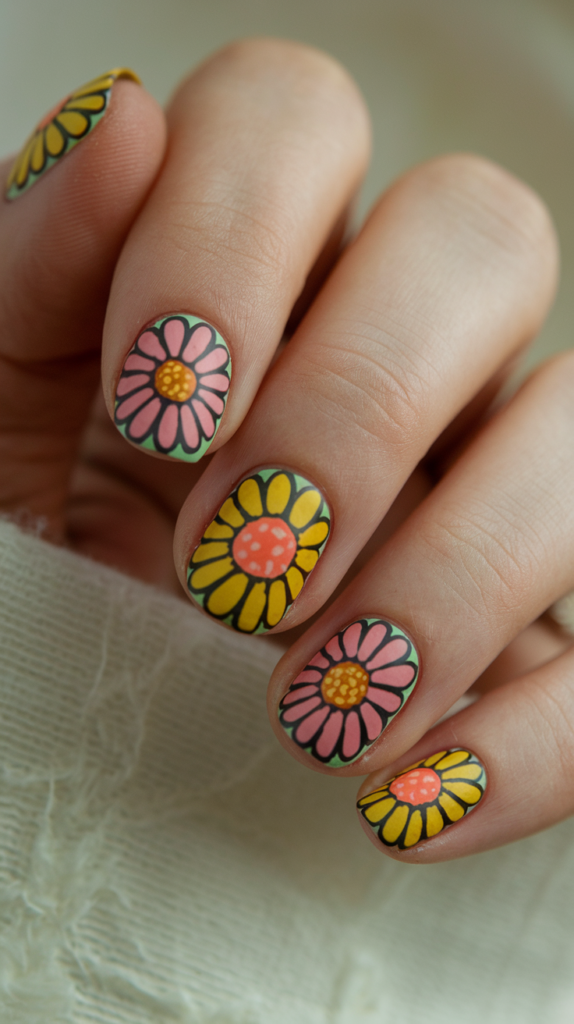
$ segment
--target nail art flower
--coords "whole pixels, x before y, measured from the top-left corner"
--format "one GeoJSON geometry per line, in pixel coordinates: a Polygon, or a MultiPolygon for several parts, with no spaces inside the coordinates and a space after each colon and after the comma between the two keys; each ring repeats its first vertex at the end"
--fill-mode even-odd
{"type": "Polygon", "coordinates": [[[407,849],[438,834],[445,828],[459,820],[474,808],[482,798],[486,785],[486,771],[473,753],[463,749],[439,752],[413,765],[358,801],[357,805],[362,815],[385,846],[407,849]]]}
{"type": "Polygon", "coordinates": [[[417,653],[411,641],[398,627],[380,618],[366,618],[353,623],[337,634],[315,655],[291,685],[279,705],[279,719],[291,739],[312,756],[331,767],[341,767],[354,761],[370,747],[400,710],[411,693],[417,681],[419,662],[417,653]]]}
{"type": "Polygon", "coordinates": [[[193,554],[188,571],[188,587],[191,595],[207,612],[241,632],[261,633],[277,625],[300,592],[324,549],[330,530],[330,513],[320,491],[306,479],[289,471],[265,469],[248,476],[229,496],[204,532],[201,542],[193,554]]]}
{"type": "Polygon", "coordinates": [[[231,377],[230,355],[226,343],[211,325],[193,316],[177,315],[162,318],[141,334],[126,359],[116,391],[115,424],[125,437],[144,448],[186,461],[198,461],[212,443],[224,410],[231,377]]]}
{"type": "Polygon", "coordinates": [[[93,80],[76,90],[47,114],[37,126],[24,145],[11,170],[6,185],[6,198],[11,200],[24,192],[50,167],[89,133],[103,116],[107,108],[113,84],[119,78],[128,78],[139,83],[138,77],[129,69],[117,68],[93,80]]]}

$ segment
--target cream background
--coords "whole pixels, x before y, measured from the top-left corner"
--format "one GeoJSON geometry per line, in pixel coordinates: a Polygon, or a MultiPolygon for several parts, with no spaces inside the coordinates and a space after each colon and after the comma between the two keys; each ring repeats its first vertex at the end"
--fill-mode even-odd
{"type": "Polygon", "coordinates": [[[498,161],[528,181],[546,200],[558,225],[563,253],[563,277],[559,298],[535,353],[556,351],[572,344],[574,315],[574,4],[569,0],[265,0],[0,0],[0,150],[16,149],[42,114],[74,87],[115,65],[132,65],[152,93],[162,102],[189,68],[226,41],[246,35],[270,34],[301,40],[329,51],[351,70],[367,99],[375,126],[375,154],[364,194],[363,209],[398,172],[415,162],[448,150],[472,149],[498,161]]]}

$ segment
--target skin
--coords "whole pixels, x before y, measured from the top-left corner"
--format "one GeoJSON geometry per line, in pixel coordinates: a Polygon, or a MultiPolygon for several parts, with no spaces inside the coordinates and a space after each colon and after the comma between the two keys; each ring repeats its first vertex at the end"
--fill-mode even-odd
{"type": "Polygon", "coordinates": [[[574,812],[571,784],[574,659],[567,640],[540,615],[574,584],[574,478],[570,455],[574,358],[569,353],[538,369],[517,395],[492,412],[500,386],[548,313],[556,287],[558,260],[554,229],[541,199],[507,172],[474,155],[447,156],[411,170],[385,192],[352,242],[344,246],[349,211],[369,161],[370,129],[363,100],[345,71],[329,57],[305,47],[271,39],[235,43],[208,60],[179,87],[164,115],[144,89],[126,80],[115,84],[109,110],[97,129],[20,198],[0,209],[0,508],[23,521],[43,517],[47,537],[175,592],[205,526],[241,477],[260,465],[287,466],[318,484],[330,504],[333,527],[327,547],[303,592],[273,632],[284,644],[299,636],[278,665],[269,689],[270,719],[281,743],[309,768],[332,773],[291,743],[277,723],[277,703],[298,672],[332,635],[357,616],[377,613],[401,625],[416,641],[422,664],[421,678],[405,709],[363,757],[337,774],[368,775],[361,796],[416,760],[444,747],[469,747],[484,763],[490,784],[475,813],[410,852],[383,851],[399,859],[426,862],[464,855],[525,836],[574,812]],[[198,466],[178,464],[125,443],[110,422],[115,390],[127,353],[144,325],[171,311],[189,311],[217,326],[232,351],[233,377],[227,407],[209,456],[198,466]],[[486,696],[440,725],[434,725],[459,697],[474,686],[486,696]],[[274,360],[287,326],[290,342],[274,360]],[[101,346],[103,396],[98,395],[101,346]]]}

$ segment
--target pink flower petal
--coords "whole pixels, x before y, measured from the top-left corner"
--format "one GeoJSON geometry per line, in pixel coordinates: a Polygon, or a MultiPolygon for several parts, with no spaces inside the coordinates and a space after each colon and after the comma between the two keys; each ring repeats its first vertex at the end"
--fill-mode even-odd
{"type": "Polygon", "coordinates": [[[166,360],[167,354],[160,343],[156,335],[150,331],[148,331],[141,335],[137,342],[138,348],[147,355],[148,355],[162,362],[166,360]]]}
{"type": "Polygon", "coordinates": [[[317,694],[317,686],[311,685],[298,687],[297,689],[288,692],[284,697],[281,702],[283,706],[295,703],[295,702],[317,694]]]}
{"type": "Polygon", "coordinates": [[[289,708],[283,715],[283,720],[289,722],[294,722],[299,720],[306,716],[321,703],[321,699],[319,696],[315,696],[294,707],[289,708]]]}
{"type": "Polygon", "coordinates": [[[138,412],[130,424],[128,431],[129,436],[137,439],[146,434],[153,423],[161,408],[161,402],[159,398],[154,398],[138,412]]]}
{"type": "Polygon", "coordinates": [[[115,413],[116,420],[122,420],[126,418],[153,396],[154,392],[152,388],[145,388],[124,401],[119,406],[115,413]]]}
{"type": "Polygon", "coordinates": [[[309,742],[315,734],[329,713],[329,708],[324,706],[313,713],[303,722],[299,726],[296,731],[295,736],[296,740],[301,744],[305,744],[309,742]]]}
{"type": "Polygon", "coordinates": [[[187,363],[191,363],[200,356],[208,345],[212,337],[212,330],[205,325],[200,325],[193,330],[187,345],[183,353],[183,358],[187,363]]]}
{"type": "Polygon", "coordinates": [[[152,372],[156,366],[156,362],[139,355],[132,353],[128,357],[124,365],[124,371],[134,371],[138,370],[152,372]]]}
{"type": "Polygon", "coordinates": [[[187,445],[192,451],[199,447],[200,441],[199,432],[195,418],[189,406],[184,404],[181,409],[181,420],[184,437],[187,445]]]}
{"type": "Polygon", "coordinates": [[[227,363],[229,355],[226,349],[221,346],[216,346],[210,353],[194,365],[194,371],[200,374],[212,372],[227,363]]]}
{"type": "Polygon", "coordinates": [[[322,731],[316,745],[317,754],[321,757],[326,758],[330,756],[339,739],[344,719],[343,712],[339,710],[334,710],[324,725],[322,731]]]}
{"type": "Polygon", "coordinates": [[[383,722],[380,716],[370,703],[364,702],[360,705],[359,710],[365,724],[369,740],[372,742],[379,736],[383,729],[383,722]]]}
{"type": "Polygon", "coordinates": [[[325,657],[319,652],[312,658],[308,664],[310,666],[315,666],[322,669],[325,669],[329,667],[329,663],[325,657]]]}
{"type": "Polygon", "coordinates": [[[352,758],[359,752],[360,748],[361,738],[360,721],[356,711],[352,710],[346,717],[344,728],[343,747],[343,756],[346,758],[352,758]]]}
{"type": "Polygon", "coordinates": [[[343,653],[339,643],[338,635],[336,635],[325,645],[325,649],[332,659],[336,662],[341,661],[343,657],[343,653]]]}
{"type": "Polygon", "coordinates": [[[375,649],[382,641],[386,635],[388,630],[387,624],[379,623],[374,623],[368,630],[364,638],[358,653],[359,660],[366,661],[375,649]]]}
{"type": "Polygon", "coordinates": [[[395,713],[400,707],[403,699],[398,695],[392,692],[374,687],[368,687],[366,698],[389,713],[395,713]]]}
{"type": "Polygon", "coordinates": [[[398,660],[406,654],[408,650],[408,642],[403,638],[397,637],[381,648],[366,666],[368,670],[374,669],[398,660]]]}
{"type": "Polygon", "coordinates": [[[399,688],[406,688],[412,681],[415,674],[415,669],[413,665],[402,665],[394,666],[378,670],[372,673],[371,678],[372,682],[399,688]]]}
{"type": "Polygon", "coordinates": [[[215,431],[215,423],[212,415],[203,403],[193,398],[192,404],[204,433],[205,437],[208,438],[212,437],[215,431]]]}
{"type": "Polygon", "coordinates": [[[357,622],[348,627],[343,635],[343,644],[346,654],[349,658],[353,658],[356,656],[361,632],[361,624],[357,622]]]}
{"type": "Polygon", "coordinates": [[[198,398],[202,399],[207,406],[212,409],[215,414],[219,416],[222,414],[224,407],[224,403],[221,398],[213,393],[201,388],[197,391],[198,398]]]}
{"type": "Polygon", "coordinates": [[[184,337],[185,329],[183,322],[178,319],[166,321],[163,327],[163,334],[170,353],[173,358],[177,358],[180,352],[184,337]]]}
{"type": "Polygon", "coordinates": [[[159,423],[158,436],[159,443],[163,448],[168,449],[172,448],[176,439],[179,419],[178,413],[178,409],[175,403],[170,403],[166,408],[159,423]]]}
{"type": "Polygon", "coordinates": [[[138,388],[150,383],[150,378],[149,374],[136,374],[132,376],[121,377],[119,381],[116,393],[118,397],[128,394],[138,388]]]}
{"type": "Polygon", "coordinates": [[[200,381],[201,385],[208,387],[226,394],[229,387],[230,382],[227,376],[220,374],[213,374],[201,378],[200,381]]]}
{"type": "Polygon", "coordinates": [[[316,670],[310,670],[307,668],[301,672],[294,681],[295,684],[305,682],[312,682],[317,683],[321,682],[322,677],[322,673],[316,670]]]}

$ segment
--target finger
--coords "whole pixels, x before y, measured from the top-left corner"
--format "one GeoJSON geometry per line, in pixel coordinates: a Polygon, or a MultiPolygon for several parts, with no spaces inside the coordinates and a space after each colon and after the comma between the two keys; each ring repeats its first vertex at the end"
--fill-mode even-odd
{"type": "MultiPolygon", "coordinates": [[[[351,713],[365,720],[354,745],[345,740],[345,721],[329,752],[292,709],[297,694],[282,699],[283,742],[290,730],[292,748],[315,765],[358,761],[349,772],[370,770],[395,759],[413,744],[474,682],[509,643],[574,583],[574,482],[569,447],[573,423],[574,358],[570,352],[539,370],[510,404],[491,424],[324,618],[284,660],[275,680],[274,699],[286,691],[285,683],[296,665],[303,667],[317,650],[330,664],[313,668],[319,678],[296,680],[294,687],[314,685],[312,714],[324,704],[324,674],[344,660],[331,655],[332,623],[364,621],[366,610],[385,609],[384,619],[399,623],[416,644],[424,670],[408,708],[378,745],[377,738],[403,707],[416,681],[401,664],[416,662],[404,640],[399,651],[390,634],[378,623],[378,647],[346,656],[369,677],[369,685],[380,689],[365,698],[366,719],[357,700],[351,713]],[[366,705],[377,704],[381,727],[367,735],[372,712],[366,705]]],[[[340,640],[345,648],[348,629],[340,640]]]]}
{"type": "Polygon", "coordinates": [[[539,831],[574,813],[574,797],[571,781],[574,762],[572,735],[574,724],[574,652],[572,648],[557,659],[531,673],[492,692],[433,730],[396,763],[366,779],[359,792],[358,807],[362,825],[378,847],[393,856],[419,863],[429,863],[472,854],[512,842],[539,831]],[[456,748],[475,754],[467,759],[455,754],[446,770],[443,766],[446,759],[436,761],[436,752],[456,748]],[[425,757],[416,777],[404,769],[425,757]],[[482,766],[485,775],[479,775],[474,763],[482,766]],[[392,799],[383,807],[387,789],[392,799]],[[467,821],[467,813],[476,807],[476,813],[467,821]],[[400,772],[398,781],[389,781],[400,772]],[[484,798],[485,776],[488,781],[484,798]]]}
{"type": "Polygon", "coordinates": [[[42,122],[8,176],[8,201],[0,207],[0,508],[44,516],[53,535],[63,533],[63,510],[80,432],[97,385],[100,342],[106,299],[115,259],[161,161],[165,138],[164,117],[154,100],[134,81],[116,80],[124,74],[114,72],[82,88],[42,122]]]}
{"type": "Polygon", "coordinates": [[[503,171],[474,157],[451,157],[413,170],[384,196],[353,245],[345,252],[314,306],[262,386],[247,423],[212,462],[181,514],[176,535],[176,562],[194,600],[215,617],[244,632],[297,625],[322,605],[358,554],[433,441],[507,358],[536,330],[546,312],[554,290],[556,266],[555,240],[547,214],[534,194],[503,171]],[[275,526],[285,534],[277,544],[266,542],[252,559],[251,525],[260,518],[283,520],[275,526]],[[272,467],[277,475],[289,466],[281,500],[268,497],[269,480],[255,466],[272,467]],[[310,519],[293,518],[292,507],[305,487],[317,495],[310,519]],[[324,549],[332,515],[336,524],[325,555],[287,620],[282,621],[324,549]],[[247,487],[260,494],[251,507],[243,501],[247,487]],[[198,545],[204,525],[220,508],[219,514],[198,545]],[[228,500],[239,510],[231,521],[226,513],[228,500]]]}
{"type": "Polygon", "coordinates": [[[359,93],[344,71],[331,59],[309,48],[279,41],[257,40],[232,45],[205,63],[179,89],[168,111],[170,140],[167,160],[151,198],[129,237],[115,276],[105,331],[103,377],[108,408],[126,439],[153,453],[196,462],[209,448],[224,445],[243,419],[282,336],[293,307],[324,245],[331,253],[330,236],[337,241],[338,224],[365,171],[369,142],[368,120],[359,93]],[[232,362],[234,383],[229,391],[232,362]]]}

